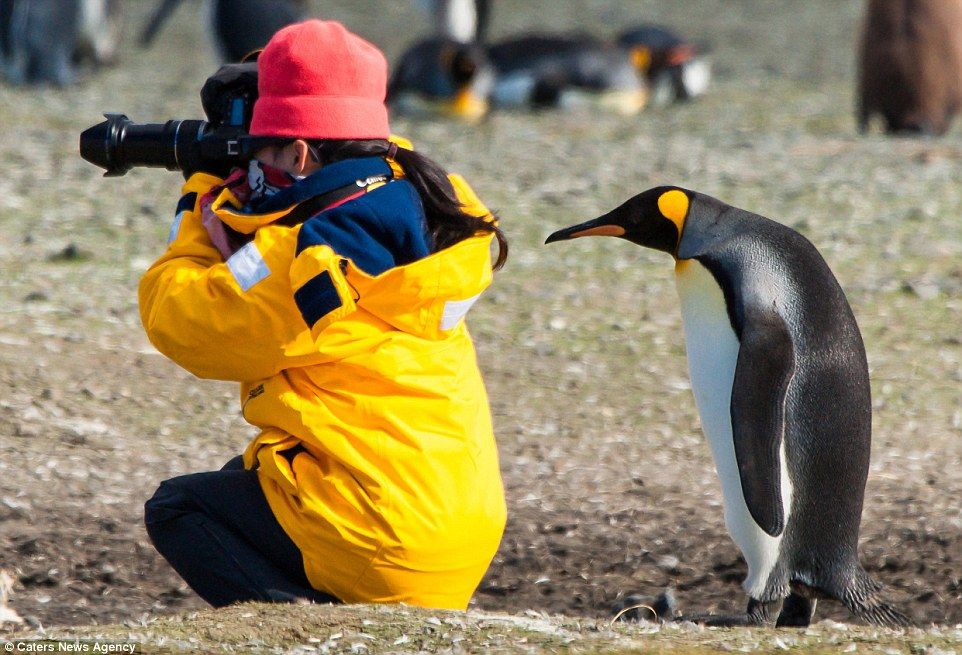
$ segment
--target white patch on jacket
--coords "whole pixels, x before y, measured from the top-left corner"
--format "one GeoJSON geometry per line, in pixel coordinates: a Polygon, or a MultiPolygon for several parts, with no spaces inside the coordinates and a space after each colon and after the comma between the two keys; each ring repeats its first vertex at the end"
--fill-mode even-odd
{"type": "Polygon", "coordinates": [[[440,324],[440,330],[449,330],[454,328],[461,321],[477,300],[481,294],[478,294],[467,299],[455,301],[448,301],[445,303],[440,324]]]}
{"type": "Polygon", "coordinates": [[[226,261],[227,265],[241,289],[245,292],[256,284],[270,275],[270,271],[257,247],[253,242],[249,242],[239,249],[226,261]]]}
{"type": "Polygon", "coordinates": [[[169,230],[167,240],[167,244],[172,243],[177,238],[184,216],[187,212],[184,210],[176,214],[169,230]]]}

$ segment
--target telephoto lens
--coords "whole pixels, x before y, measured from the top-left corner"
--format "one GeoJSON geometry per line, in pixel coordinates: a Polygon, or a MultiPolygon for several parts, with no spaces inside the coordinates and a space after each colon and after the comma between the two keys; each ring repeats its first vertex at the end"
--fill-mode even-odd
{"type": "Polygon", "coordinates": [[[87,161],[105,169],[105,177],[122,176],[134,167],[162,167],[172,171],[197,169],[200,163],[202,138],[208,129],[208,122],[200,120],[170,120],[162,124],[135,124],[124,114],[106,113],[106,120],[83,131],[80,136],[80,155],[87,161]]]}

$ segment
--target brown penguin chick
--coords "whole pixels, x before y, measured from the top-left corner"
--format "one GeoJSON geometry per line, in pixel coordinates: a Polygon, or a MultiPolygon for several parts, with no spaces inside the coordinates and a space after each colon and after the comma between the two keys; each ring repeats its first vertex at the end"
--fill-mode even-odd
{"type": "Polygon", "coordinates": [[[857,119],[860,131],[865,132],[873,115],[881,115],[888,133],[943,134],[962,103],[962,0],[869,0],[860,44],[857,119]]]}

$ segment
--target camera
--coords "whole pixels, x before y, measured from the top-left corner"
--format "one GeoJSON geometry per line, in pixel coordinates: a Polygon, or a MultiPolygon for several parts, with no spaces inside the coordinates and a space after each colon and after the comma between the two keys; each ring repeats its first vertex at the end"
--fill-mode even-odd
{"type": "Polygon", "coordinates": [[[105,177],[122,176],[134,167],[162,167],[172,171],[179,170],[186,174],[200,170],[226,174],[233,166],[244,166],[264,141],[248,134],[253,107],[257,97],[257,62],[224,65],[206,81],[201,91],[202,104],[208,120],[170,120],[162,124],[137,124],[121,113],[105,113],[107,120],[84,130],[80,136],[80,153],[83,159],[106,170],[105,177]]]}

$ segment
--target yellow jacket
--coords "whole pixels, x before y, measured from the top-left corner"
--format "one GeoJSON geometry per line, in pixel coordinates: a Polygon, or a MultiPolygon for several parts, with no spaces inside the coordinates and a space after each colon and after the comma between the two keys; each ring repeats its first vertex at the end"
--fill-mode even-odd
{"type": "MultiPolygon", "coordinates": [[[[473,237],[441,251],[372,274],[356,263],[372,252],[363,242],[346,241],[337,224],[351,230],[358,222],[383,227],[422,211],[415,193],[392,161],[386,180],[379,178],[386,160],[370,160],[362,167],[330,165],[310,177],[329,187],[356,173],[364,195],[292,227],[282,220],[296,205],[266,214],[245,213],[228,190],[222,191],[210,207],[226,225],[254,238],[225,262],[203,228],[196,199],[222,181],[202,173],[188,179],[167,251],[143,276],[139,292],[142,320],[151,342],[164,354],[199,377],[240,381],[244,419],[261,429],[244,453],[246,467],[257,469],[265,496],[280,524],[303,553],[306,574],[314,587],[348,602],[399,602],[437,608],[464,609],[497,550],[505,522],[505,504],[487,398],[463,315],[491,281],[490,235],[473,237]]],[[[490,215],[462,178],[450,176],[461,201],[477,216],[490,215]]]]}

